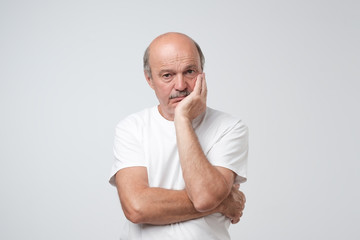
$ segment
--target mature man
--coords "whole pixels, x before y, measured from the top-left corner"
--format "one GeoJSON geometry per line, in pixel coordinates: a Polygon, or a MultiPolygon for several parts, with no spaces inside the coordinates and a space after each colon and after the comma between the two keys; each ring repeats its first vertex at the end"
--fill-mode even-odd
{"type": "Polygon", "coordinates": [[[159,102],[158,106],[130,115],[119,123],[116,129],[114,148],[115,162],[112,169],[110,183],[116,185],[123,210],[128,220],[122,231],[121,239],[172,239],[230,239],[228,229],[230,222],[237,223],[242,215],[246,197],[238,190],[239,184],[245,181],[248,144],[248,131],[243,122],[224,113],[206,107],[207,87],[203,71],[204,57],[198,44],[186,35],[178,33],[166,33],[156,38],[148,47],[144,56],[144,73],[149,86],[154,90],[159,102]]]}

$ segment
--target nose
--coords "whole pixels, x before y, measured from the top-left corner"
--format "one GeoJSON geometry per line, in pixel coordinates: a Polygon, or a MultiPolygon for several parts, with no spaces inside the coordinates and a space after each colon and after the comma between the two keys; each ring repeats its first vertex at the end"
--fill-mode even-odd
{"type": "Polygon", "coordinates": [[[187,85],[184,77],[180,74],[176,76],[175,83],[175,90],[180,91],[182,91],[186,89],[187,87],[187,85]]]}

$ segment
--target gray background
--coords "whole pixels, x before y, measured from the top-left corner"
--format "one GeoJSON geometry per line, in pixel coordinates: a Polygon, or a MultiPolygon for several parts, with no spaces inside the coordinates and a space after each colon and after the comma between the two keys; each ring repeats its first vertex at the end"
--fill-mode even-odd
{"type": "Polygon", "coordinates": [[[0,239],[118,239],[122,213],[115,189],[107,183],[112,160],[112,143],[116,123],[127,115],[157,103],[155,96],[146,83],[142,71],[142,54],[149,42],[159,34],[170,31],[184,32],[194,38],[202,47],[207,60],[205,69],[209,91],[208,100],[209,106],[228,112],[245,120],[250,129],[250,146],[248,181],[242,188],[247,196],[246,210],[240,223],[229,228],[234,239],[359,239],[360,206],[359,181],[360,139],[359,88],[360,66],[359,36],[360,10],[359,1],[319,1],[265,1],[108,1],[16,1],[0,1],[0,239]]]}

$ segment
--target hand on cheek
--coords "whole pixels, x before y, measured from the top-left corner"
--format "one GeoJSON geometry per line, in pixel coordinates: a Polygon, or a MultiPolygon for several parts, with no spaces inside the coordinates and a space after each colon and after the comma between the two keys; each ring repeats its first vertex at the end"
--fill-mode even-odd
{"type": "Polygon", "coordinates": [[[202,73],[197,76],[195,86],[192,93],[180,102],[177,106],[175,110],[175,119],[180,117],[191,121],[201,114],[206,110],[206,106],[207,90],[205,78],[205,75],[206,74],[202,73]]]}

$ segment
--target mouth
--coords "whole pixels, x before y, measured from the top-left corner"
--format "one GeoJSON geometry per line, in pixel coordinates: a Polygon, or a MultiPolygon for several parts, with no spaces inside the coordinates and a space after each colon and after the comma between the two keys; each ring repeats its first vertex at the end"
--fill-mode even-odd
{"type": "Polygon", "coordinates": [[[181,101],[185,98],[187,97],[185,96],[180,96],[178,97],[172,98],[171,100],[175,103],[177,103],[181,101]]]}

